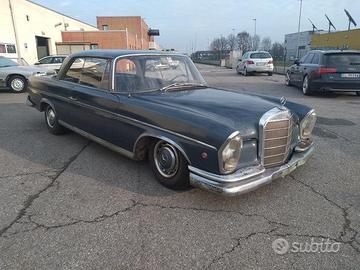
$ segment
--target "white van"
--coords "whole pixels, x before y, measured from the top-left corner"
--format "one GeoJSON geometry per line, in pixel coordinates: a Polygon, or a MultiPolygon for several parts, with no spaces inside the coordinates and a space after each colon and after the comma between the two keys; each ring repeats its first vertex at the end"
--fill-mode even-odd
{"type": "Polygon", "coordinates": [[[9,58],[18,58],[17,52],[15,44],[0,42],[0,56],[3,56],[9,58]]]}

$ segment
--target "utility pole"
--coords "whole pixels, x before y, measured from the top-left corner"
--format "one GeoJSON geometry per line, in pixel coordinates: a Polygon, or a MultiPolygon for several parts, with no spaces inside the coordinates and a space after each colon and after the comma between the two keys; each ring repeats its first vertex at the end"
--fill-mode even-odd
{"type": "Polygon", "coordinates": [[[302,0],[300,0],[300,7],[299,14],[298,29],[297,45],[297,58],[299,58],[299,54],[300,40],[300,36],[301,24],[302,8],[302,0]]]}
{"type": "Polygon", "coordinates": [[[257,32],[257,19],[255,18],[253,19],[254,23],[254,28],[255,26],[254,32],[254,36],[256,36],[257,32]]]}

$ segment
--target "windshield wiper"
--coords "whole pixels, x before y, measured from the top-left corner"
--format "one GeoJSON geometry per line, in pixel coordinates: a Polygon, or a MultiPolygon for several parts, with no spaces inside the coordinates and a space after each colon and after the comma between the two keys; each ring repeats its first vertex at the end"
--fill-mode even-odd
{"type": "Polygon", "coordinates": [[[172,88],[177,89],[175,88],[192,87],[207,87],[207,85],[199,83],[174,83],[169,85],[168,85],[161,88],[159,89],[162,91],[166,91],[172,88]]]}

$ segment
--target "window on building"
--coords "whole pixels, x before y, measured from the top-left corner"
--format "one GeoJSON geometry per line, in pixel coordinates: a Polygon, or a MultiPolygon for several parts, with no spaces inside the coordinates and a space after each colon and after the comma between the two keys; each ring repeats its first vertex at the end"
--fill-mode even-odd
{"type": "Polygon", "coordinates": [[[98,49],[98,44],[91,44],[90,47],[90,49],[94,50],[92,49],[98,49]]]}
{"type": "Polygon", "coordinates": [[[7,44],[6,47],[7,53],[16,53],[16,49],[15,45],[11,44],[7,44]]]}
{"type": "Polygon", "coordinates": [[[29,15],[26,15],[26,20],[29,21],[30,21],[30,19],[29,15]]]}
{"type": "Polygon", "coordinates": [[[102,25],[102,27],[104,31],[108,31],[109,30],[109,26],[107,25],[102,25]]]}

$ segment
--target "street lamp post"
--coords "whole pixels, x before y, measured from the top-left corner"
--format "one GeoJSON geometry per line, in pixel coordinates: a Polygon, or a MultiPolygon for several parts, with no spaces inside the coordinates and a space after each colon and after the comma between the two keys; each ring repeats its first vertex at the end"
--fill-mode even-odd
{"type": "Polygon", "coordinates": [[[257,19],[255,18],[253,19],[254,23],[254,28],[255,26],[254,32],[254,36],[256,36],[257,28],[257,19]]]}
{"type": "Polygon", "coordinates": [[[299,54],[300,40],[300,36],[301,24],[302,8],[302,0],[300,0],[299,18],[298,23],[298,30],[297,45],[297,58],[299,58],[299,54]]]}

